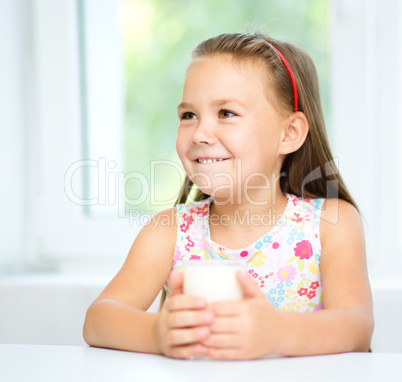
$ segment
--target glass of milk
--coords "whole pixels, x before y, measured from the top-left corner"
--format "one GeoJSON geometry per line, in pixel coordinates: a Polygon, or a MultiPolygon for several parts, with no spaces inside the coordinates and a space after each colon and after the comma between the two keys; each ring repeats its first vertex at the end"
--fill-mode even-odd
{"type": "Polygon", "coordinates": [[[238,300],[243,299],[243,294],[235,274],[240,270],[245,272],[247,264],[243,261],[219,260],[191,260],[183,263],[183,286],[184,294],[201,297],[205,298],[207,302],[238,300]]]}

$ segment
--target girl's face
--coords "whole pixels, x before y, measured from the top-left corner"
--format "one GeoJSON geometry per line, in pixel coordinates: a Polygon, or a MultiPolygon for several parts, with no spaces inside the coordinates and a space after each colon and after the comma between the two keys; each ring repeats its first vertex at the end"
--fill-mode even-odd
{"type": "Polygon", "coordinates": [[[278,152],[284,128],[284,120],[267,99],[265,67],[262,63],[251,60],[233,61],[229,55],[219,55],[196,61],[190,67],[184,84],[182,101],[178,107],[179,124],[176,145],[176,149],[188,176],[204,193],[223,199],[236,196],[236,204],[239,200],[239,195],[249,197],[252,201],[254,196],[276,188],[275,177],[279,174],[283,158],[278,152]]]}

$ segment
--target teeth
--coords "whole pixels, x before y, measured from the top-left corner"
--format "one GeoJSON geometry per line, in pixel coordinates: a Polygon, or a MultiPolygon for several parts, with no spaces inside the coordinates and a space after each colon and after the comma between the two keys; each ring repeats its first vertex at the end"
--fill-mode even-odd
{"type": "Polygon", "coordinates": [[[213,158],[215,159],[198,159],[198,162],[202,164],[207,164],[219,162],[224,160],[221,158],[217,159],[213,158]]]}

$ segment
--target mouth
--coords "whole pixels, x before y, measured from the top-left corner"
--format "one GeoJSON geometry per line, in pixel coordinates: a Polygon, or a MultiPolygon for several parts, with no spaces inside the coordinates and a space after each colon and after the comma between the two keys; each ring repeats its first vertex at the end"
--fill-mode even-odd
{"type": "Polygon", "coordinates": [[[224,161],[230,158],[199,158],[195,160],[195,161],[201,164],[210,164],[224,161]]]}

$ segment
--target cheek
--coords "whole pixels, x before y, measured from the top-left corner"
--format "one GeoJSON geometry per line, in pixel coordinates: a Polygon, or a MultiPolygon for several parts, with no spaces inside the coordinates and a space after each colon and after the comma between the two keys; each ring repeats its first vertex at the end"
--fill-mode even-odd
{"type": "Polygon", "coordinates": [[[179,131],[176,140],[176,151],[185,171],[187,174],[191,173],[192,169],[192,164],[188,157],[189,151],[189,142],[185,133],[181,133],[179,131]]]}
{"type": "Polygon", "coordinates": [[[186,146],[184,136],[184,134],[180,133],[180,131],[179,130],[176,139],[176,151],[180,159],[183,161],[185,154],[186,150],[186,146]]]}

